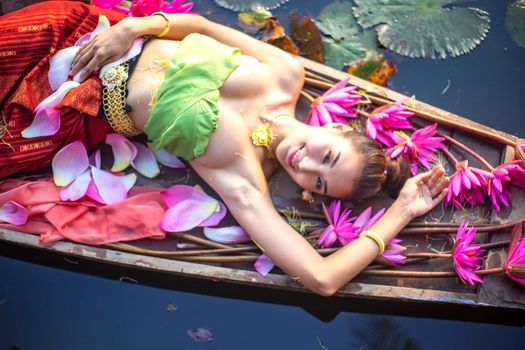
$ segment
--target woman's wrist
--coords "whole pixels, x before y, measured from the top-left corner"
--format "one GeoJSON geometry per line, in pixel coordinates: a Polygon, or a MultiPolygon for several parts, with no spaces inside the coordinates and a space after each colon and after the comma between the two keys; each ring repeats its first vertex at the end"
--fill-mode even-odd
{"type": "Polygon", "coordinates": [[[393,212],[395,216],[399,218],[400,220],[401,221],[406,223],[407,224],[414,219],[414,215],[410,209],[409,204],[404,201],[400,199],[396,199],[392,204],[389,210],[393,212]]]}
{"type": "Polygon", "coordinates": [[[143,36],[152,35],[156,35],[162,32],[166,26],[166,22],[164,18],[160,16],[147,16],[143,17],[128,17],[122,20],[125,30],[131,35],[136,38],[143,36]]]}

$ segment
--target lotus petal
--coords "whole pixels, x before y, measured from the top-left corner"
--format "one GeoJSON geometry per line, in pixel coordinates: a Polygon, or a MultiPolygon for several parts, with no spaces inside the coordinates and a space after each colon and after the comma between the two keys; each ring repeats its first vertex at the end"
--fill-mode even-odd
{"type": "Polygon", "coordinates": [[[103,198],[101,197],[95,184],[93,178],[91,179],[86,192],[86,196],[102,204],[106,204],[103,198]]]}
{"type": "Polygon", "coordinates": [[[89,164],[86,149],[81,141],[76,141],[67,145],[57,152],[52,161],[52,167],[55,184],[60,187],[66,186],[69,184],[84,172],[88,168],[89,164]]]}
{"type": "Polygon", "coordinates": [[[136,170],[141,174],[149,178],[153,178],[159,175],[160,171],[154,153],[144,145],[137,142],[132,142],[136,148],[136,156],[132,159],[131,164],[135,170],[136,170]]]}
{"type": "Polygon", "coordinates": [[[64,97],[70,90],[79,86],[80,84],[76,82],[72,81],[67,81],[61,85],[56,91],[45,99],[35,108],[35,112],[43,108],[48,107],[55,107],[58,103],[62,101],[64,97]]]}
{"type": "Polygon", "coordinates": [[[13,201],[9,201],[0,206],[0,222],[6,222],[10,224],[17,225],[22,225],[26,223],[29,215],[28,211],[24,207],[17,203],[13,201]]]}
{"type": "Polygon", "coordinates": [[[259,256],[254,264],[254,267],[257,272],[263,276],[267,276],[267,275],[273,268],[275,266],[273,262],[264,254],[263,254],[259,256]]]}
{"type": "Polygon", "coordinates": [[[103,15],[99,15],[97,27],[95,29],[91,34],[91,35],[90,39],[94,39],[97,35],[111,27],[111,25],[107,17],[103,15]]]}
{"type": "MultiPolygon", "coordinates": [[[[51,57],[49,61],[50,66],[48,74],[48,78],[52,91],[56,91],[62,84],[66,82],[69,75],[70,69],[72,63],[74,58],[78,52],[80,48],[79,46],[73,46],[60,50],[51,57]]],[[[81,37],[82,39],[85,35],[81,37]]]]}
{"type": "Polygon", "coordinates": [[[59,111],[52,107],[45,107],[38,110],[33,120],[31,125],[24,129],[21,133],[23,138],[34,138],[38,137],[55,135],[60,128],[61,120],[60,111],[59,111]]]}
{"type": "Polygon", "coordinates": [[[222,202],[218,201],[218,206],[215,212],[197,226],[202,227],[204,227],[215,226],[219,224],[225,216],[227,212],[227,208],[226,207],[222,202]]]}
{"type": "Polygon", "coordinates": [[[186,166],[181,160],[171,153],[170,152],[163,148],[159,149],[152,147],[149,143],[148,145],[155,155],[156,158],[158,162],[166,166],[173,168],[186,168],[186,166]]]}
{"type": "Polygon", "coordinates": [[[181,199],[180,201],[168,209],[165,214],[160,223],[160,227],[167,232],[182,232],[190,230],[198,225],[211,215],[217,208],[217,201],[201,201],[193,199],[187,199],[185,200],[181,199]]]}
{"type": "Polygon", "coordinates": [[[215,203],[214,211],[216,211],[219,202],[214,198],[209,196],[198,186],[193,187],[186,185],[174,185],[169,188],[161,193],[161,197],[168,207],[171,207],[183,200],[190,199],[196,200],[198,201],[215,203]]]}
{"type": "Polygon", "coordinates": [[[137,175],[133,173],[129,173],[131,174],[124,175],[122,180],[125,188],[127,192],[135,185],[137,179],[137,175]]]}
{"type": "Polygon", "coordinates": [[[105,204],[113,204],[118,203],[127,198],[127,192],[125,184],[125,176],[117,176],[110,173],[106,171],[93,167],[91,169],[94,184],[100,196],[105,204]]]}
{"type": "Polygon", "coordinates": [[[80,47],[79,48],[87,43],[91,40],[91,32],[90,32],[83,35],[75,42],[74,47],[76,46],[80,47]]]}
{"type": "Polygon", "coordinates": [[[89,165],[93,166],[100,169],[101,167],[101,156],[100,149],[96,149],[98,150],[90,156],[89,159],[89,165]]]}
{"type": "Polygon", "coordinates": [[[131,59],[136,56],[141,52],[144,40],[141,36],[140,38],[136,39],[132,45],[132,46],[126,53],[126,54],[117,60],[106,65],[101,68],[99,76],[101,79],[105,73],[112,67],[120,64],[131,59]]]}
{"type": "Polygon", "coordinates": [[[248,242],[251,240],[249,235],[239,226],[231,226],[227,227],[215,228],[205,227],[203,230],[204,235],[210,240],[226,244],[235,244],[248,242]]]}
{"type": "Polygon", "coordinates": [[[132,161],[135,157],[137,153],[135,145],[122,135],[115,133],[111,133],[106,136],[106,143],[112,146],[113,153],[114,157],[114,161],[113,165],[111,169],[112,172],[119,172],[124,170],[130,165],[132,161]]]}
{"type": "Polygon", "coordinates": [[[60,194],[60,198],[64,201],[75,201],[81,198],[86,195],[89,185],[91,181],[91,173],[90,169],[88,169],[73,181],[73,182],[68,188],[61,191],[60,194]]]}

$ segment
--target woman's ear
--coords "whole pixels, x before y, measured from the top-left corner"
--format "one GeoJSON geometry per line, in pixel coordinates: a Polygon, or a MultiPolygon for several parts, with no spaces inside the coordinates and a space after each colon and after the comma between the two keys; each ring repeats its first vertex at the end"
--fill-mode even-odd
{"type": "Polygon", "coordinates": [[[341,123],[331,123],[329,124],[325,124],[324,127],[331,128],[344,132],[351,131],[353,131],[353,127],[352,127],[349,125],[341,123]]]}

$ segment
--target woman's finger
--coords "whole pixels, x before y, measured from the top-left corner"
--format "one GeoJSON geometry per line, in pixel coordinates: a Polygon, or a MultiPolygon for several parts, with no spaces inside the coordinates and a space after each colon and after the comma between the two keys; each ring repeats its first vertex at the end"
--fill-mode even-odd
{"type": "Polygon", "coordinates": [[[81,56],[77,62],[73,64],[70,71],[70,75],[73,76],[79,71],[83,68],[93,59],[94,55],[94,50],[90,50],[88,51],[87,51],[81,56]]]}
{"type": "Polygon", "coordinates": [[[448,188],[449,184],[450,181],[448,177],[444,177],[443,179],[432,187],[431,190],[432,197],[434,197],[441,193],[441,192],[447,188],[448,188]]]}
{"type": "Polygon", "coordinates": [[[437,196],[432,199],[432,204],[434,208],[437,204],[438,204],[444,199],[447,194],[448,190],[448,188],[446,188],[437,196]]]}
{"type": "Polygon", "coordinates": [[[86,52],[88,52],[91,48],[93,44],[93,41],[91,41],[81,46],[81,47],[77,53],[77,54],[74,59],[71,67],[75,69],[75,73],[83,67],[78,67],[78,63],[81,58],[85,56],[86,52]]]}
{"type": "Polygon", "coordinates": [[[441,166],[437,166],[432,169],[432,175],[427,181],[427,185],[432,186],[434,186],[440,183],[443,179],[445,174],[445,170],[441,166]]]}

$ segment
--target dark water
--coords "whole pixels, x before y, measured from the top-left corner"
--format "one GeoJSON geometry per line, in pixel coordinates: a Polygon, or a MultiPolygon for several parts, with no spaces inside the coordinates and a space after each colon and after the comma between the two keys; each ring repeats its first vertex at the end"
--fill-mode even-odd
{"type": "MultiPolygon", "coordinates": [[[[171,290],[118,281],[118,276],[109,279],[37,265],[0,256],[0,349],[276,349],[368,349],[495,349],[523,349],[525,327],[491,324],[497,320],[488,315],[473,322],[385,315],[376,307],[373,314],[342,311],[329,322],[323,322],[300,307],[227,298],[189,292],[187,287],[178,289],[176,280],[170,281],[171,290]],[[187,330],[201,327],[211,330],[216,340],[206,343],[197,343],[185,334],[187,330]],[[172,312],[166,310],[169,303],[178,309],[172,312]]],[[[525,137],[525,89],[521,84],[525,74],[525,50],[516,46],[505,31],[504,18],[508,1],[472,1],[475,6],[490,12],[492,23],[486,40],[470,54],[447,60],[410,59],[391,54],[400,71],[390,84],[395,90],[414,95],[421,100],[510,133],[525,137]],[[449,81],[449,90],[442,94],[449,81]]],[[[217,9],[208,1],[198,1],[196,10],[212,18],[233,23],[234,13],[217,9]]],[[[273,13],[283,17],[292,9],[301,8],[306,14],[317,15],[326,2],[305,5],[302,1],[293,0],[273,13]]],[[[315,299],[318,309],[324,308],[323,299],[315,299]]],[[[465,318],[451,313],[443,316],[450,319],[465,318]]],[[[397,315],[413,314],[413,310],[400,310],[397,315]]],[[[419,313],[426,311],[417,306],[419,313]]]]}

